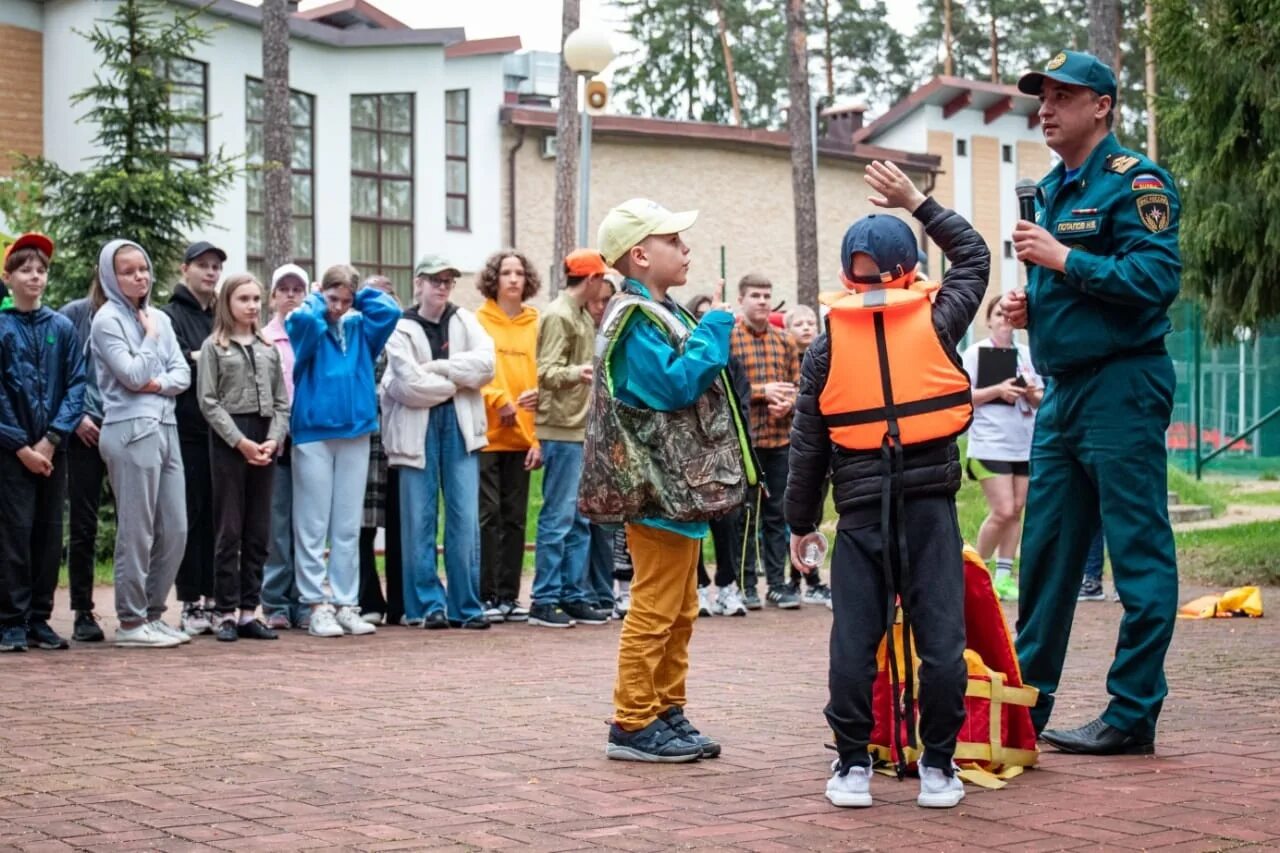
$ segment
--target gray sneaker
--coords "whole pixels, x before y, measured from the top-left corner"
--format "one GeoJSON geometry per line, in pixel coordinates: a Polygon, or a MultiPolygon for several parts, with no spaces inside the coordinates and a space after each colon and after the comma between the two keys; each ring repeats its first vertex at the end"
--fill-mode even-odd
{"type": "Polygon", "coordinates": [[[1078,596],[1078,601],[1105,601],[1106,597],[1101,581],[1090,578],[1085,578],[1082,582],[1078,596]]]}
{"type": "Polygon", "coordinates": [[[803,602],[807,604],[826,605],[831,599],[831,590],[825,583],[806,588],[802,598],[803,602]]]}
{"type": "Polygon", "coordinates": [[[770,588],[767,594],[766,599],[769,604],[779,609],[795,609],[799,608],[801,603],[799,595],[788,586],[784,585],[770,588]]]}
{"type": "Polygon", "coordinates": [[[762,609],[762,603],[756,589],[748,589],[743,593],[742,598],[745,608],[750,611],[757,611],[762,609]]]}

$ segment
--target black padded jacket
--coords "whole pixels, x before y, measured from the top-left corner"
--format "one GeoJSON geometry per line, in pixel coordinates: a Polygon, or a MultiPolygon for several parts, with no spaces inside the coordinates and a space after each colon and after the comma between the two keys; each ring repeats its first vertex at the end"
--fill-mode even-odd
{"type": "MultiPolygon", "coordinates": [[[[879,522],[882,479],[881,452],[853,452],[834,445],[818,402],[832,370],[838,371],[849,381],[851,372],[865,381],[879,381],[874,365],[831,364],[829,339],[825,333],[814,340],[804,358],[791,435],[788,482],[785,497],[785,515],[792,532],[802,535],[815,530],[821,518],[823,482],[830,475],[840,528],[858,527],[879,522]]],[[[990,269],[990,253],[982,236],[963,217],[929,198],[913,214],[924,224],[928,236],[941,248],[949,264],[933,306],[933,325],[945,351],[961,366],[956,348],[980,306],[988,284],[990,269]]],[[[955,439],[947,439],[904,449],[903,494],[907,497],[955,495],[961,484],[961,465],[955,439]]]]}

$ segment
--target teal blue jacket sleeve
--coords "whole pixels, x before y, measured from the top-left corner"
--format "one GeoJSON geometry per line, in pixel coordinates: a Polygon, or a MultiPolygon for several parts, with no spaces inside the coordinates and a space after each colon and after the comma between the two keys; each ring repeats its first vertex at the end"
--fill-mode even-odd
{"type": "Polygon", "coordinates": [[[615,393],[622,402],[659,411],[676,411],[693,405],[727,366],[730,354],[729,340],[734,321],[733,315],[725,311],[715,310],[707,313],[686,342],[683,353],[677,353],[660,331],[636,310],[611,357],[615,393]]]}
{"type": "Polygon", "coordinates": [[[373,288],[363,288],[356,293],[354,304],[363,317],[365,339],[371,356],[376,361],[393,331],[402,313],[398,304],[391,296],[373,288]]]}
{"type": "Polygon", "coordinates": [[[1165,196],[1167,221],[1155,232],[1145,223],[1139,209],[1140,193],[1126,194],[1113,203],[1111,220],[1116,236],[1115,251],[1108,255],[1096,255],[1077,248],[1069,251],[1065,266],[1067,285],[1106,302],[1137,307],[1166,307],[1174,301],[1180,288],[1181,263],[1178,242],[1180,204],[1172,179],[1166,177],[1164,189],[1146,195],[1165,196]]]}
{"type": "Polygon", "coordinates": [[[305,301],[285,319],[285,328],[294,352],[295,376],[300,368],[313,358],[320,342],[327,329],[326,313],[327,309],[324,297],[318,293],[311,293],[305,301]]]}

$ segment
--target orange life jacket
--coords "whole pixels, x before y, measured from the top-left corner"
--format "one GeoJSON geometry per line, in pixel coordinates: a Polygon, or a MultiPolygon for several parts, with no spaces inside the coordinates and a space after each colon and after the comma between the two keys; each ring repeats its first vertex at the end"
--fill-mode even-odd
{"type": "Polygon", "coordinates": [[[933,325],[932,304],[940,284],[918,280],[903,287],[876,289],[844,294],[832,302],[827,319],[830,348],[830,374],[819,400],[833,443],[852,451],[879,450],[887,436],[900,446],[910,446],[959,435],[967,429],[974,415],[969,378],[944,350],[933,325]]]}

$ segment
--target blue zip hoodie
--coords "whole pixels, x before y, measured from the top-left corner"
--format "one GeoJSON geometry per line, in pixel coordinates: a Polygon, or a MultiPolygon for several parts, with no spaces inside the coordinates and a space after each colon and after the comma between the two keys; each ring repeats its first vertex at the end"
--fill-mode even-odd
{"type": "Polygon", "coordinates": [[[79,423],[83,412],[85,388],[83,361],[73,323],[45,305],[30,312],[21,312],[9,301],[0,312],[0,450],[14,452],[34,444],[51,432],[64,439],[79,423]]]}
{"type": "Polygon", "coordinates": [[[291,415],[291,433],[294,444],[362,436],[378,430],[378,413],[374,365],[401,316],[401,309],[392,297],[372,288],[363,288],[356,292],[352,311],[335,324],[330,324],[326,317],[327,307],[322,293],[313,293],[284,322],[294,353],[294,396],[291,415]]]}

